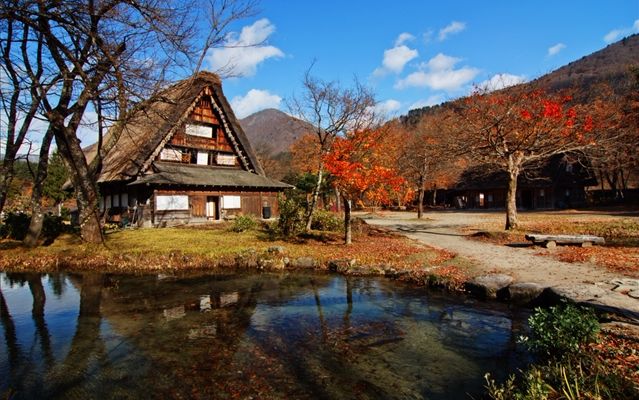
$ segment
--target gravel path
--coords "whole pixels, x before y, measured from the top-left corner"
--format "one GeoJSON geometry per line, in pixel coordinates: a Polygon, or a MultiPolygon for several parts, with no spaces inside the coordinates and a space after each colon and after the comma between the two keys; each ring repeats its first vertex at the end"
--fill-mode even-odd
{"type": "MultiPolygon", "coordinates": [[[[553,250],[521,244],[521,246],[496,245],[466,238],[467,234],[461,233],[463,228],[489,221],[500,221],[504,219],[504,212],[467,212],[444,211],[425,213],[425,220],[417,220],[414,213],[391,212],[380,215],[361,215],[369,224],[387,227],[430,246],[451,251],[471,260],[484,273],[498,272],[510,275],[518,282],[533,282],[548,287],[556,288],[568,293],[576,300],[627,310],[639,317],[639,300],[613,290],[618,285],[611,283],[623,277],[589,263],[567,263],[556,260],[549,256],[540,256],[539,253],[551,253],[553,250]]],[[[590,213],[583,217],[593,217],[590,213]]],[[[554,214],[548,213],[550,219],[554,214]]]]}

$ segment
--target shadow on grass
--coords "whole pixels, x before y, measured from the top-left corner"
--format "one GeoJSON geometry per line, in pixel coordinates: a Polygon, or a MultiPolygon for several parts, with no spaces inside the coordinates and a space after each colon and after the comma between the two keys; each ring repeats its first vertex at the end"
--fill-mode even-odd
{"type": "Polygon", "coordinates": [[[22,248],[23,246],[21,241],[11,240],[3,240],[0,244],[0,251],[3,250],[13,250],[18,248],[22,248]]]}

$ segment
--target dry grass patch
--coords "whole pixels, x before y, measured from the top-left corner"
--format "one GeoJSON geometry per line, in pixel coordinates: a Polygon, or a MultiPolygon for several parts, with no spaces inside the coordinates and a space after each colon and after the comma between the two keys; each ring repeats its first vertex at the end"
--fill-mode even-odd
{"type": "Polygon", "coordinates": [[[60,268],[73,269],[96,269],[113,272],[174,270],[185,269],[214,269],[222,265],[232,266],[237,255],[250,250],[263,255],[270,247],[280,246],[285,248],[285,256],[291,259],[302,257],[313,257],[324,268],[329,261],[337,259],[355,259],[358,265],[371,266],[389,265],[399,269],[422,269],[426,267],[443,265],[455,257],[452,253],[428,247],[388,231],[363,225],[354,232],[353,244],[349,246],[344,245],[340,234],[325,232],[316,232],[291,240],[272,239],[267,230],[261,229],[242,232],[233,232],[219,227],[143,229],[130,229],[111,232],[107,235],[105,247],[80,243],[77,237],[70,235],[63,235],[50,246],[27,249],[20,246],[18,242],[6,240],[0,242],[0,270],[35,270],[46,271],[60,268]]]}

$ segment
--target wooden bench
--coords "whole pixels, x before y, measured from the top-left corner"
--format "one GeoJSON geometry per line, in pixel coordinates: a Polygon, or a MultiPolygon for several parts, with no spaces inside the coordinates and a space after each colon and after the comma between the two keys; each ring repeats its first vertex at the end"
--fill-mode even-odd
{"type": "Polygon", "coordinates": [[[532,241],[535,245],[542,245],[547,248],[555,248],[557,244],[572,244],[579,245],[582,247],[589,247],[594,244],[601,245],[605,244],[605,239],[601,237],[589,235],[554,235],[532,234],[525,235],[526,240],[532,241]]]}

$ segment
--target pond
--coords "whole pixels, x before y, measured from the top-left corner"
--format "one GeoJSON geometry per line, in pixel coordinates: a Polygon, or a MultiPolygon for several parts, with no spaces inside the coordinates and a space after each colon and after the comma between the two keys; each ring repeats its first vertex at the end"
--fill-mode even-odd
{"type": "Polygon", "coordinates": [[[405,399],[447,399],[481,397],[486,371],[499,379],[524,366],[528,357],[515,341],[526,330],[526,313],[497,303],[487,303],[413,287],[383,279],[314,274],[270,274],[240,273],[190,276],[0,273],[1,342],[0,347],[0,398],[162,398],[405,399]]]}

